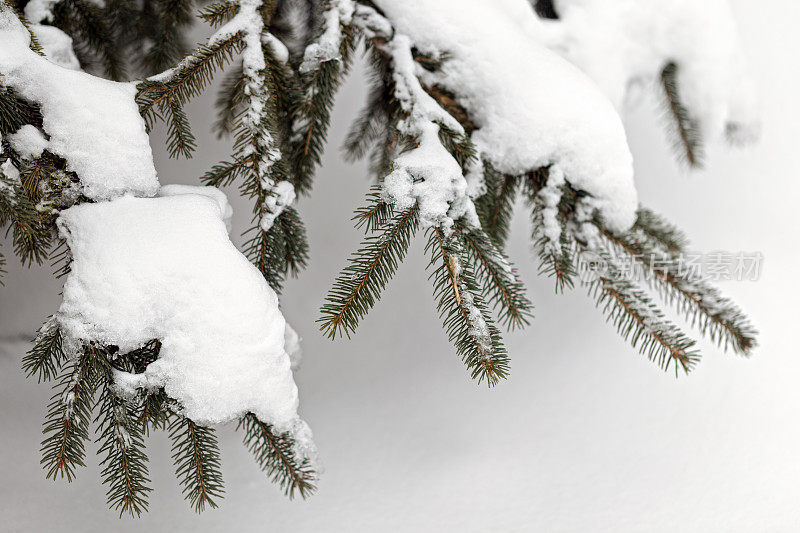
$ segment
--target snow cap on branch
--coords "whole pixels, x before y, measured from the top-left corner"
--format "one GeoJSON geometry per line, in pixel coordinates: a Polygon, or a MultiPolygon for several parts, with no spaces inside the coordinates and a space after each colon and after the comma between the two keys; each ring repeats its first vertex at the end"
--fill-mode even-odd
{"type": "Polygon", "coordinates": [[[24,125],[15,133],[8,135],[8,141],[11,147],[21,158],[31,160],[40,157],[48,145],[48,141],[36,127],[32,125],[24,125]]]}
{"type": "Polygon", "coordinates": [[[502,173],[517,175],[546,166],[558,167],[571,185],[595,196],[597,207],[609,227],[619,232],[629,228],[635,220],[637,198],[634,186],[632,160],[621,121],[611,103],[580,70],[543,46],[537,39],[541,32],[541,24],[527,0],[410,0],[402,2],[376,0],[375,4],[382,9],[398,33],[407,35],[416,50],[434,57],[445,57],[438,71],[425,74],[425,81],[439,86],[454,94],[458,103],[465,108],[477,128],[472,137],[479,154],[502,173]]]}
{"type": "Polygon", "coordinates": [[[681,102],[697,122],[704,137],[719,137],[725,134],[733,143],[754,140],[759,132],[758,108],[753,81],[747,73],[746,60],[729,0],[673,0],[666,2],[659,0],[556,0],[559,20],[545,22],[543,34],[549,46],[566,57],[590,76],[620,110],[625,103],[634,82],[657,83],[667,63],[676,63],[681,102]]]}
{"type": "Polygon", "coordinates": [[[442,143],[439,137],[440,128],[444,126],[457,135],[464,135],[463,127],[428,94],[423,89],[415,73],[415,64],[412,57],[411,42],[405,35],[397,34],[383,47],[392,59],[395,94],[406,116],[398,125],[401,132],[416,140],[417,146],[394,159],[394,169],[384,182],[384,196],[401,210],[410,209],[415,203],[419,204],[419,215],[423,225],[440,227],[446,231],[450,230],[454,220],[465,217],[467,224],[474,226],[479,224],[474,206],[467,194],[468,187],[460,165],[442,143]]]}
{"type": "Polygon", "coordinates": [[[0,3],[0,71],[4,85],[11,87],[23,98],[41,106],[43,128],[48,137],[47,150],[65,159],[68,170],[76,172],[81,181],[83,195],[95,200],[109,199],[127,193],[151,197],[159,188],[145,125],[134,99],[137,90],[133,84],[112,82],[81,72],[60,67],[29,49],[30,34],[6,3],[0,3]]]}
{"type": "Polygon", "coordinates": [[[352,0],[329,0],[329,4],[323,15],[323,33],[317,40],[306,48],[303,61],[299,68],[301,73],[313,72],[318,69],[321,63],[339,59],[342,39],[341,25],[350,25],[354,11],[354,4],[352,0]]]}
{"type": "Polygon", "coordinates": [[[229,241],[223,219],[228,210],[221,192],[202,187],[193,195],[188,187],[170,187],[158,198],[123,197],[109,202],[77,205],[62,212],[57,225],[70,248],[73,260],[64,289],[64,300],[56,317],[66,338],[73,347],[92,341],[118,346],[122,353],[136,349],[152,339],[161,340],[160,356],[140,374],[116,372],[114,378],[118,394],[133,395],[138,388],[153,389],[163,386],[168,396],[178,401],[184,415],[200,425],[228,422],[251,412],[280,432],[304,428],[306,435],[296,435],[301,442],[311,437],[297,417],[298,397],[285,347],[285,321],[278,307],[278,298],[259,272],[229,241]]]}

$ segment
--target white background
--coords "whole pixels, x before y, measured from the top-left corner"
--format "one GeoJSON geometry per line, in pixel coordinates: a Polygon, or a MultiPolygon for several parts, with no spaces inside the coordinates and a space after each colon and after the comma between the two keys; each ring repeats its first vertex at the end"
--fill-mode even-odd
{"type": "MultiPolygon", "coordinates": [[[[797,531],[800,526],[800,351],[797,346],[798,182],[800,63],[800,3],[791,0],[734,2],[763,98],[764,132],[759,146],[740,152],[712,146],[704,173],[688,173],[675,163],[654,104],[646,102],[626,117],[641,200],[689,232],[694,250],[760,251],[765,255],[763,274],[759,282],[726,282],[722,288],[749,312],[761,332],[759,349],[747,360],[701,343],[705,358],[690,376],[666,375],[620,339],[580,288],[565,295],[554,295],[551,280],[537,278],[523,205],[518,206],[509,251],[518,264],[536,307],[536,319],[528,329],[505,336],[512,359],[512,378],[490,391],[471,382],[438,324],[420,239],[383,297],[352,340],[328,341],[318,332],[314,320],[328,287],[361,237],[348,221],[369,186],[364,166],[343,164],[336,149],[364,96],[361,68],[356,70],[339,96],[330,143],[311,198],[300,203],[311,241],[311,267],[286,287],[282,301],[285,313],[304,338],[305,361],[297,376],[304,416],[312,426],[326,466],[317,494],[308,501],[289,501],[259,471],[232,427],[220,430],[227,494],[220,509],[196,516],[184,502],[174,477],[166,434],[157,434],[148,441],[154,490],[149,513],[136,522],[106,510],[94,446],[89,446],[88,465],[73,483],[46,481],[39,465],[40,426],[49,394],[48,386],[25,380],[18,367],[27,339],[58,305],[59,286],[46,266],[23,270],[12,256],[0,300],[0,529],[11,531],[493,531],[797,531]]],[[[152,142],[162,183],[192,183],[215,162],[227,156],[229,144],[202,135],[196,159],[188,162],[167,160],[158,134],[152,142]]],[[[195,132],[208,131],[213,93],[189,106],[195,132]]],[[[236,234],[249,221],[249,204],[234,197],[236,234]]]]}

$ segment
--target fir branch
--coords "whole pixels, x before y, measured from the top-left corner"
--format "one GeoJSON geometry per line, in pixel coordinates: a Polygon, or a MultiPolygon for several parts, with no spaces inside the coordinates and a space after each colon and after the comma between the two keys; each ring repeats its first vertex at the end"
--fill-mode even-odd
{"type": "Polygon", "coordinates": [[[322,62],[318,68],[301,76],[301,84],[303,88],[303,100],[298,108],[288,157],[295,190],[300,194],[309,193],[314,172],[321,160],[327,135],[335,95],[341,85],[344,75],[349,69],[356,43],[355,34],[351,26],[341,27],[342,37],[338,59],[322,62]]]}
{"type": "Polygon", "coordinates": [[[652,246],[656,246],[661,248],[670,255],[675,256],[683,252],[688,243],[688,239],[682,231],[649,209],[644,208],[640,208],[637,213],[637,219],[633,228],[633,231],[639,232],[642,236],[646,237],[652,246]]]}
{"type": "Polygon", "coordinates": [[[382,189],[380,185],[376,185],[372,187],[367,195],[367,202],[365,206],[357,209],[352,219],[355,223],[355,227],[358,229],[364,228],[366,233],[371,233],[376,231],[388,221],[393,216],[393,206],[382,199],[382,189]]]}
{"type": "Polygon", "coordinates": [[[373,68],[371,87],[368,97],[367,102],[357,118],[352,123],[342,148],[346,160],[351,162],[363,159],[371,148],[385,137],[390,121],[389,115],[397,105],[391,88],[387,86],[385,69],[382,65],[373,68]]]}
{"type": "Polygon", "coordinates": [[[482,283],[481,296],[492,305],[495,311],[499,313],[500,320],[507,329],[513,329],[527,325],[532,317],[533,306],[525,294],[525,288],[516,271],[507,258],[494,244],[490,238],[480,229],[467,227],[456,221],[456,228],[466,245],[467,251],[473,264],[477,265],[476,272],[476,279],[482,283]]]}
{"type": "Polygon", "coordinates": [[[289,498],[293,498],[296,491],[303,498],[310,496],[315,490],[314,482],[317,477],[308,459],[298,457],[294,450],[294,440],[289,433],[276,434],[270,425],[261,421],[253,413],[249,413],[241,419],[238,427],[244,430],[244,443],[254,456],[262,470],[276,483],[281,487],[289,498]]]}
{"type": "Polygon", "coordinates": [[[107,501],[110,508],[119,511],[120,517],[127,512],[131,516],[138,515],[148,510],[148,494],[152,489],[148,486],[150,482],[147,464],[148,458],[144,450],[144,431],[134,422],[136,415],[133,407],[115,395],[112,389],[110,370],[101,377],[103,387],[99,402],[99,413],[96,420],[99,424],[97,430],[99,435],[97,441],[102,443],[97,453],[106,457],[99,463],[103,469],[101,473],[103,483],[109,487],[107,491],[107,501]]]}
{"type": "Polygon", "coordinates": [[[603,252],[591,249],[591,253],[597,253],[606,263],[605,272],[599,272],[596,279],[584,282],[597,305],[614,325],[621,336],[666,371],[674,363],[676,375],[680,366],[687,374],[699,360],[699,355],[695,349],[695,342],[689,338],[666,318],[645,293],[626,279],[611,257],[603,252]]]}
{"type": "Polygon", "coordinates": [[[96,353],[90,349],[86,349],[68,364],[54,388],[55,392],[49,405],[43,428],[44,439],[41,444],[42,464],[46,471],[46,477],[54,480],[58,477],[66,477],[69,482],[74,479],[76,466],[85,466],[85,441],[89,438],[88,434],[94,395],[103,362],[97,360],[96,353]]]}
{"type": "Polygon", "coordinates": [[[541,169],[528,177],[525,190],[528,203],[532,210],[532,230],[531,237],[540,260],[539,272],[555,279],[557,293],[574,286],[574,277],[576,273],[574,261],[575,243],[567,227],[568,221],[573,217],[579,194],[567,184],[551,184],[548,177],[549,173],[547,169],[541,169]],[[553,235],[553,226],[558,228],[558,235],[553,235]],[[553,205],[554,195],[558,196],[553,205]]]}
{"type": "Polygon", "coordinates": [[[318,321],[321,331],[331,338],[344,334],[349,337],[360,321],[379,300],[382,292],[406,255],[412,238],[418,227],[418,207],[416,206],[395,215],[387,222],[375,230],[377,234],[366,237],[357,251],[351,255],[348,266],[342,270],[331,288],[321,309],[321,315],[318,321]]]}
{"type": "Polygon", "coordinates": [[[196,143],[195,138],[191,131],[188,117],[177,100],[170,101],[169,111],[166,115],[166,119],[168,127],[167,132],[167,147],[170,158],[175,158],[179,156],[190,158],[196,147],[196,143]]]}
{"type": "Polygon", "coordinates": [[[678,84],[678,65],[673,62],[669,62],[662,71],[661,80],[666,100],[666,104],[675,132],[675,143],[676,149],[691,167],[702,167],[703,149],[699,126],[681,100],[678,84]]]}
{"type": "MultiPolygon", "coordinates": [[[[192,98],[198,95],[211,81],[216,70],[224,67],[243,48],[242,31],[222,38],[218,38],[198,47],[194,52],[182,60],[178,66],[164,73],[139,82],[137,86],[138,91],[136,98],[140,112],[145,119],[148,129],[152,128],[155,121],[169,116],[174,128],[178,128],[175,132],[185,136],[192,135],[183,128],[187,126],[186,121],[175,115],[176,109],[180,109],[192,98]]],[[[170,137],[167,142],[180,142],[170,137]]]]}
{"type": "Polygon", "coordinates": [[[481,297],[476,280],[458,233],[447,239],[439,229],[430,228],[426,251],[431,257],[429,267],[434,268],[430,276],[434,285],[434,294],[438,302],[437,307],[450,340],[455,345],[457,353],[470,370],[472,378],[492,386],[508,375],[509,359],[500,334],[488,313],[481,297]]]}
{"type": "Polygon", "coordinates": [[[213,428],[200,426],[187,418],[174,416],[169,426],[170,436],[172,443],[172,455],[176,470],[176,474],[183,488],[183,494],[198,514],[204,511],[207,504],[212,508],[217,508],[216,499],[221,498],[225,492],[221,470],[221,463],[218,442],[213,428]]]}
{"type": "Polygon", "coordinates": [[[756,332],[740,309],[731,301],[721,295],[717,289],[698,277],[680,269],[674,258],[647,244],[640,233],[632,232],[626,235],[616,235],[599,225],[602,236],[618,250],[631,257],[650,272],[647,278],[655,281],[669,303],[675,304],[688,320],[715,343],[727,349],[730,344],[737,353],[748,354],[756,344],[756,332]]]}
{"type": "Polygon", "coordinates": [[[510,176],[499,173],[489,162],[483,162],[484,174],[484,179],[487,191],[474,202],[483,230],[492,240],[498,248],[503,248],[508,238],[514,203],[519,186],[520,179],[514,176],[510,176]]]}
{"type": "Polygon", "coordinates": [[[20,169],[20,177],[25,195],[30,199],[31,203],[35,205],[41,197],[42,188],[41,184],[49,184],[52,175],[57,171],[58,161],[54,155],[46,151],[42,155],[31,161],[24,161],[20,169]]]}
{"type": "Polygon", "coordinates": [[[155,0],[155,4],[157,15],[157,27],[152,29],[156,38],[149,41],[150,47],[143,56],[141,61],[144,72],[148,74],[154,74],[164,70],[180,59],[186,52],[186,45],[184,37],[184,31],[192,23],[193,0],[155,0]]]}
{"type": "MultiPolygon", "coordinates": [[[[151,429],[166,429],[167,419],[170,413],[169,407],[170,401],[163,388],[155,390],[145,390],[141,392],[142,398],[138,412],[132,415],[132,422],[138,426],[144,436],[149,436],[151,429]]],[[[136,374],[143,373],[149,365],[158,359],[162,345],[159,340],[153,339],[139,348],[117,358],[117,365],[136,374]]]]}
{"type": "Polygon", "coordinates": [[[151,430],[166,429],[169,412],[167,407],[169,403],[169,399],[162,387],[156,391],[145,391],[144,397],[136,423],[141,429],[144,436],[149,436],[151,430]]]}
{"type": "Polygon", "coordinates": [[[219,187],[225,187],[230,185],[248,171],[249,159],[236,159],[231,162],[224,161],[215,165],[200,178],[204,185],[219,187]]]}
{"type": "Polygon", "coordinates": [[[305,227],[296,209],[292,207],[286,207],[274,223],[280,227],[283,238],[283,265],[282,272],[284,277],[288,275],[295,277],[306,267],[309,257],[309,250],[307,237],[305,227]]]}
{"type": "Polygon", "coordinates": [[[104,72],[110,79],[119,81],[125,78],[125,67],[117,41],[115,31],[102,7],[88,0],[62,0],[53,5],[53,25],[59,28],[72,37],[76,52],[85,62],[91,57],[98,57],[103,66],[104,72]]]}
{"type": "Polygon", "coordinates": [[[39,383],[53,379],[65,362],[65,357],[61,332],[54,318],[50,317],[39,329],[33,345],[22,361],[22,369],[28,378],[35,375],[39,383]]]}
{"type": "Polygon", "coordinates": [[[35,107],[19,97],[13,89],[4,86],[0,83],[0,134],[7,135],[15,132],[25,124],[37,124],[41,122],[41,115],[35,107]]]}
{"type": "Polygon", "coordinates": [[[308,246],[306,232],[298,213],[293,207],[286,207],[278,217],[268,231],[264,232],[258,223],[243,233],[250,236],[244,244],[244,253],[256,266],[270,285],[276,292],[280,293],[284,281],[287,275],[296,275],[306,266],[308,258],[308,246]]]}
{"type": "Polygon", "coordinates": [[[239,11],[239,6],[238,2],[227,0],[221,0],[210,4],[199,12],[198,16],[211,26],[219,26],[231,20],[239,11]]]}
{"type": "Polygon", "coordinates": [[[241,110],[241,105],[245,98],[242,66],[239,62],[226,76],[223,81],[215,103],[218,114],[218,118],[212,129],[216,132],[218,139],[232,133],[234,129],[234,122],[241,110]]]}
{"type": "Polygon", "coordinates": [[[22,183],[12,180],[0,171],[0,189],[4,191],[0,196],[0,227],[9,225],[6,233],[11,232],[15,253],[20,259],[23,264],[30,264],[35,261],[39,265],[47,257],[48,251],[52,243],[52,235],[51,230],[55,221],[46,219],[36,208],[35,204],[26,194],[22,183]]]}
{"type": "Polygon", "coordinates": [[[285,253],[281,227],[275,224],[265,233],[257,222],[255,225],[244,232],[243,237],[249,236],[244,245],[244,254],[260,271],[268,283],[279,294],[284,280],[283,274],[285,253]]]}
{"type": "Polygon", "coordinates": [[[53,275],[58,279],[65,277],[71,270],[72,257],[65,239],[58,239],[57,244],[50,252],[49,257],[53,270],[53,275]]]}

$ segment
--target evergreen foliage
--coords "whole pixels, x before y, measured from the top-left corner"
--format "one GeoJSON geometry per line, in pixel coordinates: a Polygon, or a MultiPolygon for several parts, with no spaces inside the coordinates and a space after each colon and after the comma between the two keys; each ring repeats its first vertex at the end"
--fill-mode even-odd
{"type": "Polygon", "coordinates": [[[301,459],[295,451],[292,437],[287,433],[278,433],[268,424],[261,421],[254,414],[250,413],[241,418],[238,426],[244,433],[244,444],[251,452],[262,470],[270,477],[272,481],[280,486],[289,498],[293,498],[297,492],[304,499],[315,491],[315,484],[316,474],[307,459],[301,459]]]}
{"type": "Polygon", "coordinates": [[[496,385],[500,379],[507,377],[509,369],[509,359],[498,330],[495,326],[481,295],[478,283],[468,257],[462,234],[457,232],[447,238],[440,229],[431,229],[425,251],[430,255],[429,267],[432,271],[430,278],[433,282],[437,307],[450,340],[455,346],[457,353],[470,371],[471,377],[479,382],[485,381],[490,386],[496,385]]]}
{"type": "MultiPolygon", "coordinates": [[[[290,151],[288,152],[289,166],[296,191],[301,194],[307,194],[310,190],[315,169],[319,165],[325,144],[335,95],[341,85],[343,77],[348,71],[356,44],[354,29],[350,26],[342,26],[342,37],[339,52],[339,58],[321,63],[317,69],[300,73],[303,90],[293,125],[290,151]]],[[[320,25],[319,33],[325,29],[320,25]]]]}
{"type": "Polygon", "coordinates": [[[73,45],[76,53],[83,66],[91,67],[96,66],[112,80],[123,80],[126,76],[126,67],[114,27],[103,7],[96,3],[86,0],[62,0],[54,4],[52,24],[62,30],[73,38],[73,45]]]}
{"type": "Polygon", "coordinates": [[[184,495],[197,512],[202,512],[207,504],[213,508],[217,507],[216,499],[221,497],[224,492],[221,470],[221,463],[218,442],[213,429],[197,425],[189,419],[177,417],[172,417],[169,427],[173,458],[176,468],[176,473],[183,488],[184,495]]]}
{"type": "MultiPolygon", "coordinates": [[[[317,323],[327,337],[350,336],[378,301],[421,228],[425,229],[429,276],[444,330],[474,380],[493,386],[508,375],[510,362],[498,324],[509,330],[527,326],[534,310],[516,268],[504,252],[518,198],[525,199],[539,272],[553,278],[557,292],[582,284],[620,335],[663,369],[689,372],[700,359],[695,343],[673,324],[649,292],[654,292],[716,344],[746,355],[755,345],[755,331],[739,308],[706,282],[675,267],[688,242],[681,231],[650,210],[641,207],[635,225],[623,235],[610,231],[598,216],[587,216],[587,195],[565,183],[552,182],[548,166],[509,176],[478,157],[470,136],[476,128],[475,118],[445,88],[415,80],[440,113],[428,122],[438,128],[438,141],[465,174],[482,182],[468,199],[478,219],[459,215],[439,224],[425,224],[419,203],[399,209],[383,186],[385,177],[398,168],[398,158],[421,145],[421,136],[408,126],[415,104],[399,85],[402,75],[389,46],[397,36],[372,2],[357,0],[351,17],[328,16],[343,3],[335,0],[265,0],[257,9],[262,27],[254,40],[251,26],[228,26],[248,5],[237,0],[221,0],[203,5],[197,16],[219,32],[187,53],[186,36],[198,4],[192,0],[110,0],[102,6],[88,0],[60,0],[54,3],[52,24],[71,36],[82,67],[114,80],[138,76],[136,102],[149,130],[161,121],[166,124],[168,152],[173,157],[192,157],[197,146],[185,105],[208,88],[219,73],[224,76],[216,102],[216,134],[233,140],[230,157],[213,165],[200,179],[206,186],[235,187],[253,203],[252,223],[245,233],[244,252],[276,292],[307,265],[310,246],[294,195],[308,195],[325,146],[336,94],[362,42],[370,65],[371,91],[342,148],[348,160],[368,159],[376,183],[352,221],[367,234],[327,294],[317,323]],[[335,54],[317,60],[304,51],[335,35],[335,54]],[[588,278],[579,276],[582,258],[592,256],[606,267],[588,278]],[[645,273],[641,281],[626,278],[623,263],[631,260],[645,273]],[[254,69],[251,52],[265,61],[254,69]]],[[[133,517],[147,511],[150,486],[145,442],[153,429],[169,432],[177,477],[186,500],[197,513],[217,506],[224,493],[219,445],[213,428],[204,427],[181,415],[181,406],[162,389],[140,390],[134,398],[119,396],[113,382],[116,369],[140,374],[159,357],[161,343],[157,338],[128,353],[99,342],[74,347],[53,318],[43,325],[21,366],[28,376],[54,383],[54,393],[45,416],[42,462],[47,478],[75,479],[77,467],[85,465],[86,443],[94,426],[110,508],[133,517]]],[[[12,237],[14,253],[25,265],[50,259],[59,278],[70,272],[70,252],[55,230],[58,211],[88,200],[75,191],[80,178],[68,170],[65,161],[47,151],[29,160],[14,151],[6,138],[27,124],[43,129],[40,109],[0,84],[0,224],[12,237]]],[[[307,497],[315,490],[317,474],[291,437],[247,412],[239,421],[245,444],[267,476],[289,496],[307,497]]],[[[667,111],[675,127],[679,151],[692,167],[701,164],[702,150],[698,127],[680,99],[678,65],[670,62],[661,73],[667,111]]],[[[408,47],[417,72],[436,73],[450,59],[446,53],[434,57],[408,47]]],[[[533,2],[541,18],[558,18],[553,1],[533,2]]],[[[0,276],[7,260],[0,252],[0,276]]]]}
{"type": "Polygon", "coordinates": [[[681,101],[678,80],[678,65],[672,61],[663,68],[661,79],[666,101],[667,113],[669,115],[674,133],[676,152],[692,167],[702,166],[703,153],[698,124],[681,101]]]}
{"type": "Polygon", "coordinates": [[[363,209],[357,217],[358,223],[367,225],[369,234],[358,251],[351,256],[349,264],[340,274],[327,296],[318,321],[322,330],[331,338],[345,334],[349,337],[354,331],[360,321],[372,308],[380,298],[381,293],[406,255],[412,239],[419,226],[416,207],[394,214],[392,207],[379,200],[372,207],[363,209]],[[377,214],[381,206],[385,206],[387,214],[377,214]],[[389,218],[382,221],[376,218],[389,218]]]}

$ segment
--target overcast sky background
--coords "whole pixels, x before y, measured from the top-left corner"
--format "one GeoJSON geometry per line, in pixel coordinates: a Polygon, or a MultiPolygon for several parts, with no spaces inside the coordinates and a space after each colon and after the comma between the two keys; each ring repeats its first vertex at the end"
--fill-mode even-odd
{"type": "MultiPolygon", "coordinates": [[[[652,103],[645,102],[626,117],[641,202],[668,217],[690,234],[693,250],[761,251],[765,259],[759,282],[725,282],[722,288],[746,309],[761,332],[759,348],[750,360],[725,353],[703,341],[704,360],[690,376],[667,375],[621,340],[581,289],[555,296],[550,280],[537,278],[524,209],[519,206],[509,247],[536,304],[536,319],[527,330],[505,335],[512,360],[512,377],[491,391],[472,382],[441,329],[426,273],[420,238],[380,302],[351,340],[328,341],[316,329],[317,310],[334,278],[361,237],[349,221],[369,185],[365,166],[344,164],[337,149],[365,94],[361,69],[357,67],[339,96],[329,146],[312,195],[300,203],[311,243],[311,267],[286,287],[281,301],[286,315],[304,339],[304,362],[296,377],[301,393],[301,412],[313,429],[326,467],[316,495],[308,501],[289,501],[262,474],[231,427],[220,431],[227,495],[220,508],[197,517],[182,498],[172,469],[167,434],[157,434],[148,441],[154,490],[149,513],[136,522],[107,511],[93,446],[74,483],[46,481],[39,465],[40,427],[50,388],[24,379],[18,367],[29,337],[60,302],[50,266],[23,269],[12,256],[0,298],[0,528],[11,531],[276,531],[742,531],[797,531],[800,526],[800,354],[797,347],[799,159],[800,34],[800,3],[790,0],[734,1],[763,98],[764,136],[759,146],[738,152],[712,145],[704,173],[686,173],[675,161],[652,103]]],[[[152,136],[161,183],[194,183],[215,162],[228,156],[230,143],[201,135],[196,159],[187,162],[167,160],[160,135],[152,136]]],[[[188,107],[196,134],[209,130],[213,91],[188,107]]],[[[231,191],[236,235],[248,223],[250,206],[231,191]]]]}

